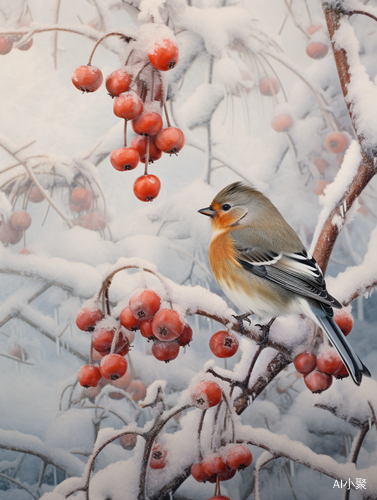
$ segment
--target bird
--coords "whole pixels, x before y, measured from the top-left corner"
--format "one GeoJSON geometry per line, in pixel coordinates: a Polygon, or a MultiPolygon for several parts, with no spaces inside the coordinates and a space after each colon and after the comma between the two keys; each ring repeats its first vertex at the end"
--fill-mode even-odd
{"type": "Polygon", "coordinates": [[[276,317],[294,314],[303,314],[311,319],[323,330],[338,353],[355,383],[360,386],[362,375],[370,377],[370,372],[358,357],[333,318],[333,308],[342,308],[341,304],[328,293],[323,273],[315,260],[305,248],[299,237],[268,198],[256,189],[241,182],[234,182],[221,190],[215,197],[209,207],[197,211],[211,218],[212,231],[208,255],[212,273],[226,295],[244,314],[235,317],[241,321],[251,314],[255,314],[263,320],[269,320],[264,341],[268,340],[268,329],[276,317]]]}

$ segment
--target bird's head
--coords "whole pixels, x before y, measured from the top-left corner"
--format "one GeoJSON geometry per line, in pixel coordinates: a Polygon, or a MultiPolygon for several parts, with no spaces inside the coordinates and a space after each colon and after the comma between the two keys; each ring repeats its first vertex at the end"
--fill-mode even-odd
{"type": "Polygon", "coordinates": [[[264,197],[260,192],[240,182],[236,182],[227,186],[218,193],[213,200],[210,206],[199,210],[198,212],[204,215],[211,217],[212,221],[212,226],[217,229],[223,229],[230,228],[236,225],[241,225],[244,218],[248,215],[256,212],[264,197]]]}

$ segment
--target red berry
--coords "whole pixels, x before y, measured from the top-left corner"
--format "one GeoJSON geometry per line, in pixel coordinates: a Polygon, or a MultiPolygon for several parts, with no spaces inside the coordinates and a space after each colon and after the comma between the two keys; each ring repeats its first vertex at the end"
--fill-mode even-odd
{"type": "Polygon", "coordinates": [[[334,375],[337,379],[342,379],[348,377],[349,375],[348,371],[345,365],[344,366],[343,362],[340,368],[334,375]]]}
{"type": "Polygon", "coordinates": [[[207,475],[203,470],[202,463],[194,463],[191,468],[191,474],[196,481],[200,482],[204,482],[208,480],[208,476],[207,475]]]}
{"type": "Polygon", "coordinates": [[[330,350],[322,353],[317,356],[317,366],[320,371],[328,374],[332,375],[339,371],[342,367],[343,363],[338,353],[334,350],[330,350]]]}
{"type": "Polygon", "coordinates": [[[135,379],[134,378],[129,384],[127,388],[127,392],[131,395],[132,399],[137,402],[144,399],[146,395],[146,386],[141,380],[135,379]]]}
{"type": "Polygon", "coordinates": [[[11,38],[0,36],[0,55],[4,55],[8,54],[11,50],[13,46],[13,42],[11,38]]]}
{"type": "Polygon", "coordinates": [[[313,190],[316,195],[318,195],[318,196],[323,194],[326,187],[326,186],[331,183],[322,179],[318,179],[314,185],[313,190]]]}
{"type": "Polygon", "coordinates": [[[123,338],[126,342],[123,347],[119,347],[119,349],[117,345],[115,348],[114,353],[118,354],[122,356],[126,356],[128,353],[130,349],[130,345],[127,337],[125,335],[123,338]]]}
{"type": "Polygon", "coordinates": [[[178,356],[180,347],[176,340],[168,341],[163,341],[155,340],[152,347],[152,353],[157,360],[168,362],[174,359],[178,356]]]}
{"type": "Polygon", "coordinates": [[[304,377],[304,381],[306,385],[311,392],[319,394],[330,387],[332,383],[332,376],[317,370],[314,370],[304,377]]]}
{"type": "Polygon", "coordinates": [[[72,225],[78,225],[88,230],[101,231],[106,227],[106,219],[104,215],[96,211],[82,215],[76,219],[72,220],[72,225]]]}
{"type": "MultiPolygon", "coordinates": [[[[123,376],[116,380],[111,381],[111,385],[119,389],[126,390],[131,380],[131,375],[130,371],[127,370],[127,371],[123,376]]],[[[122,394],[115,392],[109,392],[109,397],[116,400],[121,399],[124,397],[122,394]]]]}
{"type": "MultiPolygon", "coordinates": [[[[144,136],[136,136],[131,142],[131,147],[136,148],[139,153],[141,162],[144,163],[146,162],[146,153],[148,137],[144,136]]],[[[159,159],[162,155],[162,151],[156,147],[155,143],[154,138],[149,138],[150,143],[149,148],[149,162],[153,162],[159,159]]]]}
{"type": "Polygon", "coordinates": [[[176,340],[179,346],[183,347],[190,344],[191,341],[193,337],[193,332],[190,326],[189,325],[185,325],[182,333],[176,340]]]}
{"type": "Polygon", "coordinates": [[[214,355],[220,358],[228,358],[232,356],[238,351],[239,343],[236,337],[233,333],[225,331],[219,331],[212,335],[210,341],[209,346],[211,350],[214,355]]]}
{"type": "Polygon", "coordinates": [[[123,448],[128,450],[132,450],[135,446],[137,441],[137,435],[135,434],[127,434],[120,437],[120,443],[123,448]]]}
{"type": "Polygon", "coordinates": [[[178,61],[179,57],[179,52],[177,44],[173,40],[169,39],[163,39],[156,42],[149,48],[148,53],[148,57],[153,66],[157,69],[161,71],[166,71],[170,69],[174,68],[178,61]]]}
{"type": "Polygon", "coordinates": [[[152,322],[147,320],[146,320],[142,322],[140,326],[140,332],[143,337],[149,340],[151,340],[155,338],[153,334],[152,327],[152,322]]]}
{"type": "Polygon", "coordinates": [[[203,459],[202,464],[202,468],[204,473],[209,477],[213,475],[221,474],[227,470],[227,467],[225,463],[222,459],[220,453],[215,453],[210,455],[203,459]]]}
{"type": "Polygon", "coordinates": [[[26,361],[28,358],[29,357],[27,352],[26,349],[25,349],[18,344],[16,344],[12,346],[9,352],[11,355],[21,360],[26,361]]]}
{"type": "Polygon", "coordinates": [[[28,200],[33,203],[39,203],[43,201],[45,199],[43,194],[42,193],[38,188],[36,185],[32,185],[32,186],[29,191],[28,196],[28,200]]]}
{"type": "Polygon", "coordinates": [[[152,174],[147,174],[149,175],[144,175],[136,179],[134,183],[133,190],[136,197],[140,200],[144,202],[149,202],[154,200],[158,196],[161,186],[160,180],[156,176],[152,174]]]}
{"type": "Polygon", "coordinates": [[[128,330],[135,331],[139,329],[141,324],[141,320],[134,317],[129,306],[126,306],[126,307],[122,309],[119,319],[121,324],[128,330]]]}
{"type": "Polygon", "coordinates": [[[338,132],[330,132],[326,137],[325,142],[325,146],[327,150],[333,153],[342,153],[347,149],[348,143],[346,136],[342,133],[338,132]]]}
{"type": "Polygon", "coordinates": [[[16,230],[20,230],[22,231],[26,230],[30,227],[32,220],[31,222],[31,217],[29,213],[23,210],[21,210],[12,213],[9,220],[10,225],[16,230]]]}
{"type": "MultiPolygon", "coordinates": [[[[114,337],[115,331],[110,329],[104,328],[103,327],[95,330],[92,335],[92,340],[93,348],[103,356],[110,354],[112,342],[114,337]]],[[[115,347],[114,352],[120,354],[120,351],[127,347],[127,353],[129,348],[129,344],[128,340],[120,333],[117,341],[115,347]]]]}
{"type": "Polygon", "coordinates": [[[91,207],[93,195],[91,190],[85,188],[80,186],[74,188],[71,192],[70,197],[71,202],[70,207],[72,210],[78,213],[82,211],[87,210],[91,207]]]}
{"type": "Polygon", "coordinates": [[[276,116],[272,119],[271,124],[272,128],[277,132],[287,132],[293,125],[293,120],[290,114],[283,114],[281,115],[276,116]]]}
{"type": "Polygon", "coordinates": [[[222,481],[226,481],[232,479],[236,473],[236,469],[232,469],[227,466],[226,470],[220,474],[218,474],[219,480],[222,481]]]}
{"type": "Polygon", "coordinates": [[[334,319],[337,324],[345,336],[349,334],[352,329],[354,320],[353,319],[353,315],[346,310],[342,309],[343,310],[335,310],[334,313],[334,319]]]}
{"type": "Polygon", "coordinates": [[[213,497],[212,497],[208,500],[230,500],[230,498],[226,496],[222,495],[218,495],[213,497]]]}
{"type": "Polygon", "coordinates": [[[328,52],[328,47],[327,45],[320,42],[311,42],[307,45],[306,50],[306,52],[309,57],[315,59],[320,59],[324,57],[325,57],[328,52]]]}
{"type": "Polygon", "coordinates": [[[71,80],[75,87],[84,92],[93,92],[97,90],[101,85],[103,81],[103,77],[102,73],[100,69],[94,66],[80,66],[75,69],[71,76],[71,80]]]}
{"type": "Polygon", "coordinates": [[[127,369],[127,362],[124,357],[117,354],[110,354],[103,357],[100,363],[99,369],[103,377],[107,379],[116,380],[122,377],[126,373],[127,369]]]}
{"type": "Polygon", "coordinates": [[[118,69],[107,76],[105,84],[106,88],[108,92],[111,96],[118,96],[122,93],[126,92],[129,88],[131,81],[131,75],[126,71],[122,69],[118,69]]]}
{"type": "Polygon", "coordinates": [[[307,29],[307,31],[309,35],[313,35],[313,34],[321,29],[322,29],[322,25],[316,24],[311,24],[307,29]]]}
{"type": "Polygon", "coordinates": [[[83,307],[77,312],[76,319],[76,324],[79,329],[83,331],[93,331],[95,326],[97,322],[101,321],[104,317],[103,312],[99,308],[95,307],[83,307]]]}
{"type": "Polygon", "coordinates": [[[209,381],[202,381],[192,390],[191,395],[192,403],[199,408],[204,410],[217,405],[220,401],[222,397],[221,389],[217,383],[209,381]]]}
{"type": "Polygon", "coordinates": [[[294,360],[294,364],[296,371],[304,375],[306,375],[315,369],[316,365],[316,356],[313,354],[308,352],[304,352],[297,355],[294,360]]]}
{"type": "Polygon", "coordinates": [[[113,106],[113,111],[116,116],[127,120],[131,120],[135,118],[141,114],[143,109],[143,101],[134,93],[130,92],[121,95],[115,98],[113,106]]]}
{"type": "Polygon", "coordinates": [[[322,158],[316,158],[313,162],[314,164],[317,168],[320,173],[324,173],[328,165],[327,161],[322,158]]]}
{"type": "Polygon", "coordinates": [[[260,80],[259,84],[259,88],[262,95],[266,96],[270,96],[274,95],[278,93],[280,89],[280,85],[279,81],[275,78],[274,77],[270,78],[266,77],[264,77],[260,80]]]}
{"type": "Polygon", "coordinates": [[[178,312],[171,309],[161,309],[155,316],[152,322],[152,330],[155,337],[160,340],[164,341],[168,341],[173,340],[180,336],[183,333],[184,325],[180,318],[178,312]]]}
{"type": "Polygon", "coordinates": [[[131,170],[135,168],[138,164],[140,160],[140,156],[138,152],[135,148],[131,147],[123,147],[118,149],[113,150],[110,155],[110,161],[112,165],[116,170],[120,171],[131,170]]]}
{"type": "Polygon", "coordinates": [[[185,140],[183,132],[178,128],[173,127],[169,127],[161,130],[156,136],[155,139],[155,143],[158,148],[162,151],[167,153],[172,154],[179,152],[185,144],[185,140]]]}
{"type": "Polygon", "coordinates": [[[129,306],[132,313],[137,319],[146,320],[151,320],[160,308],[161,300],[158,294],[152,290],[147,289],[142,291],[138,291],[132,294],[129,301],[129,306]]]}
{"type": "Polygon", "coordinates": [[[132,127],[135,133],[141,135],[147,135],[154,136],[159,133],[163,126],[163,122],[161,117],[159,113],[153,112],[144,112],[132,120],[132,127]]]}
{"type": "Polygon", "coordinates": [[[162,444],[158,443],[153,446],[150,461],[150,467],[154,469],[160,469],[164,468],[167,462],[166,458],[167,456],[167,450],[162,444]]]}
{"type": "Polygon", "coordinates": [[[80,367],[77,375],[80,385],[84,387],[97,387],[98,383],[102,377],[102,376],[98,367],[91,365],[84,365],[80,367]]]}
{"type": "Polygon", "coordinates": [[[122,325],[121,329],[123,336],[127,338],[129,342],[131,345],[135,338],[135,332],[130,330],[125,329],[122,325]]]}
{"type": "Polygon", "coordinates": [[[15,229],[9,224],[1,224],[0,227],[0,241],[4,243],[5,244],[15,244],[17,243],[21,240],[23,235],[23,231],[16,229],[15,229]]]}
{"type": "Polygon", "coordinates": [[[245,445],[240,444],[232,446],[227,452],[225,459],[228,466],[232,469],[239,470],[243,470],[251,464],[252,460],[252,455],[249,449],[245,445]]]}
{"type": "Polygon", "coordinates": [[[18,50],[25,51],[29,50],[32,47],[33,43],[33,38],[30,38],[28,41],[17,47],[18,50]]]}

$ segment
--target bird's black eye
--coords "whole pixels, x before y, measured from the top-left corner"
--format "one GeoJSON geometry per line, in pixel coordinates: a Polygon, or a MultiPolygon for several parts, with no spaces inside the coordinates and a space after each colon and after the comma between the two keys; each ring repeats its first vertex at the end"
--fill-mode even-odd
{"type": "Polygon", "coordinates": [[[223,211],[227,211],[231,209],[231,205],[227,203],[226,203],[222,205],[222,209],[223,211]]]}

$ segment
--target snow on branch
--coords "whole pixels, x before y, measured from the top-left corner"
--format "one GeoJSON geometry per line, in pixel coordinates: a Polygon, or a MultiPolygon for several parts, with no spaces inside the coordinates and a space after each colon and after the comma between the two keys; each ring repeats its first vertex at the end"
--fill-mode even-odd
{"type": "Polygon", "coordinates": [[[349,266],[345,271],[341,273],[333,280],[331,280],[331,289],[333,292],[344,305],[348,305],[360,295],[369,295],[377,284],[377,261],[376,257],[377,247],[377,228],[375,228],[371,235],[367,251],[361,264],[357,266],[349,266]]]}
{"type": "Polygon", "coordinates": [[[348,7],[348,2],[322,2],[343,93],[354,129],[358,138],[361,150],[361,154],[357,171],[352,182],[341,197],[339,192],[338,201],[329,214],[325,222],[321,216],[322,229],[317,228],[316,234],[321,233],[313,243],[314,248],[313,255],[324,273],[325,272],[334,244],[341,229],[348,218],[348,213],[352,208],[356,199],[376,173],[374,157],[376,147],[375,142],[375,131],[377,124],[373,110],[377,99],[377,90],[366,74],[366,70],[360,61],[358,51],[358,44],[352,27],[350,26],[345,8],[348,7]]]}
{"type": "Polygon", "coordinates": [[[68,451],[54,447],[54,449],[46,445],[42,440],[35,436],[26,434],[16,431],[4,430],[0,430],[0,448],[30,454],[39,457],[48,464],[52,464],[66,473],[71,476],[76,476],[84,472],[84,465],[82,461],[69,453],[68,451]]]}

